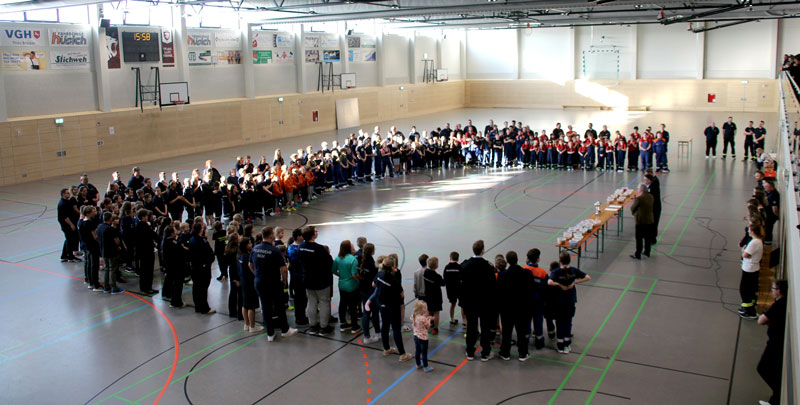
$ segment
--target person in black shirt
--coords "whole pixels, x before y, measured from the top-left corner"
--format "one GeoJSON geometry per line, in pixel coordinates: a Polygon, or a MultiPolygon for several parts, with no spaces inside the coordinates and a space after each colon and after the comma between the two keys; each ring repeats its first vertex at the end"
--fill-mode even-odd
{"type": "Polygon", "coordinates": [[[303,242],[299,247],[300,259],[308,300],[307,313],[311,327],[310,333],[324,335],[331,333],[333,329],[329,324],[331,312],[331,287],[333,283],[332,265],[333,261],[328,249],[315,241],[318,235],[317,227],[307,226],[302,229],[303,242]]]}
{"type": "Polygon", "coordinates": [[[744,147],[744,161],[747,162],[748,158],[752,158],[752,160],[756,160],[757,156],[756,151],[756,145],[754,141],[754,138],[756,134],[756,130],[753,126],[753,121],[749,121],[748,125],[744,131],[745,136],[744,147]]]}
{"type": "Polygon", "coordinates": [[[175,236],[175,229],[171,226],[164,229],[164,239],[162,243],[163,256],[164,260],[163,267],[166,267],[166,275],[162,289],[162,299],[170,301],[170,308],[183,308],[186,306],[182,300],[182,292],[184,280],[184,259],[187,249],[179,243],[175,236]]]}
{"type": "Polygon", "coordinates": [[[202,223],[196,221],[192,227],[189,243],[189,252],[190,256],[193,285],[192,294],[196,312],[204,314],[213,314],[217,311],[209,307],[207,296],[211,278],[211,265],[214,261],[214,253],[208,242],[205,229],[202,223]]]}
{"type": "Polygon", "coordinates": [[[653,212],[654,222],[651,231],[651,244],[656,244],[657,241],[658,229],[662,208],[660,185],[658,177],[653,174],[652,169],[647,169],[646,172],[644,181],[650,194],[652,195],[654,200],[653,205],[653,212]]]}
{"type": "Polygon", "coordinates": [[[709,157],[709,152],[713,153],[713,158],[716,158],[716,148],[718,136],[720,131],[713,121],[704,131],[704,135],[706,140],[706,149],[705,156],[707,160],[709,157]]]}
{"type": "Polygon", "coordinates": [[[554,300],[555,305],[557,344],[558,353],[567,354],[571,352],[572,327],[572,319],[575,314],[575,305],[577,301],[576,285],[585,282],[590,281],[591,277],[575,267],[570,266],[571,258],[569,252],[562,252],[559,258],[559,262],[561,267],[551,272],[548,285],[558,287],[554,300]]]}
{"type": "MultiPolygon", "coordinates": [[[[760,121],[760,122],[758,127],[754,129],[754,141],[756,149],[758,148],[765,149],[765,137],[767,132],[764,126],[764,120],[760,121]]],[[[756,158],[758,157],[753,157],[756,158]]]]}
{"type": "Polygon", "coordinates": [[[76,224],[73,220],[74,211],[78,209],[75,206],[74,200],[71,199],[69,190],[65,188],[60,191],[61,197],[58,203],[57,210],[57,216],[58,222],[65,237],[61,255],[61,262],[65,262],[69,261],[74,262],[81,261],[73,253],[78,249],[79,237],[76,224]]]}
{"type": "Polygon", "coordinates": [[[768,402],[760,401],[762,405],[770,404],[777,405],[781,403],[780,399],[781,389],[784,341],[785,337],[785,330],[787,303],[788,282],[784,280],[774,280],[770,288],[776,300],[766,312],[759,317],[758,324],[768,326],[767,334],[768,340],[764,351],[758,364],[757,369],[759,374],[769,386],[773,392],[768,402]]]}
{"type": "Polygon", "coordinates": [[[466,318],[467,329],[466,338],[466,358],[471,361],[474,357],[475,346],[478,336],[478,330],[480,325],[481,361],[487,361],[493,357],[491,353],[491,343],[494,339],[497,325],[496,296],[496,282],[495,269],[487,260],[482,257],[484,253],[484,243],[482,239],[473,243],[472,249],[474,256],[462,263],[462,268],[460,273],[461,287],[459,294],[460,305],[466,318]]]}
{"type": "Polygon", "coordinates": [[[736,124],[732,122],[732,117],[728,117],[728,121],[723,124],[723,150],[722,159],[726,159],[728,146],[730,144],[732,159],[736,159],[735,147],[735,142],[734,137],[737,129],[736,124]]]}
{"type": "Polygon", "coordinates": [[[499,355],[504,360],[510,360],[510,353],[512,332],[516,329],[517,343],[520,361],[525,361],[528,357],[528,349],[533,306],[534,284],[533,274],[528,270],[524,269],[518,265],[518,256],[516,252],[510,250],[505,257],[509,267],[500,273],[497,279],[498,296],[500,300],[500,314],[502,326],[502,341],[499,355]]]}
{"type": "Polygon", "coordinates": [[[445,283],[447,297],[450,304],[450,325],[458,325],[458,320],[454,314],[456,306],[458,302],[458,296],[461,282],[460,281],[460,275],[461,267],[458,262],[459,258],[459,253],[454,251],[450,253],[450,262],[445,267],[443,271],[443,276],[445,283]]]}
{"type": "Polygon", "coordinates": [[[132,175],[127,184],[127,188],[135,191],[140,189],[144,187],[145,183],[145,178],[141,173],[139,167],[134,167],[132,170],[132,175]]]}
{"type": "Polygon", "coordinates": [[[550,136],[552,141],[553,140],[557,140],[561,138],[564,134],[564,132],[561,128],[561,124],[557,123],[555,128],[552,131],[550,136]]]}
{"type": "Polygon", "coordinates": [[[104,291],[99,281],[99,269],[100,249],[96,233],[97,223],[96,219],[97,215],[97,211],[94,207],[86,206],[83,210],[83,218],[78,221],[78,228],[81,242],[81,246],[84,252],[85,279],[94,292],[104,291]]]}
{"type": "Polygon", "coordinates": [[[280,250],[274,246],[275,236],[273,227],[265,227],[261,232],[262,242],[253,247],[250,257],[249,267],[254,275],[254,285],[260,299],[264,323],[268,336],[268,341],[273,341],[276,333],[275,328],[280,328],[282,337],[289,337],[297,333],[297,329],[289,327],[286,314],[283,291],[288,281],[288,276],[286,262],[280,250]]]}
{"type": "Polygon", "coordinates": [[[137,213],[137,217],[138,221],[135,228],[135,249],[137,261],[139,264],[139,278],[140,292],[152,295],[159,291],[152,288],[155,256],[154,251],[154,244],[158,242],[158,235],[153,229],[150,223],[152,213],[145,209],[140,209],[137,213]]]}
{"type": "Polygon", "coordinates": [[[97,231],[97,235],[100,245],[101,257],[103,258],[105,271],[104,278],[104,292],[114,294],[122,293],[124,290],[117,287],[117,281],[120,277],[119,270],[119,258],[122,246],[118,229],[112,226],[113,215],[110,211],[103,214],[103,223],[98,226],[97,231]]]}
{"type": "Polygon", "coordinates": [[[381,339],[381,327],[379,309],[373,308],[370,311],[365,308],[367,302],[375,291],[373,284],[377,276],[378,272],[373,256],[375,251],[375,246],[371,243],[366,243],[361,251],[361,255],[356,256],[359,261],[359,265],[357,278],[359,282],[359,292],[362,303],[362,314],[361,325],[364,336],[363,344],[368,344],[376,342],[381,339]],[[371,320],[376,336],[371,336],[369,325],[371,320]]]}
{"type": "Polygon", "coordinates": [[[432,257],[427,260],[427,266],[422,275],[424,286],[425,296],[420,298],[426,302],[429,314],[434,317],[431,335],[438,335],[439,316],[442,309],[442,293],[441,288],[445,285],[443,277],[435,271],[438,269],[439,263],[438,258],[432,257]]]}
{"type": "Polygon", "coordinates": [[[764,241],[764,245],[771,245],[773,238],[773,231],[775,223],[779,220],[780,208],[780,193],[776,190],[773,182],[766,180],[762,181],[768,204],[768,206],[764,207],[764,211],[766,214],[766,219],[765,223],[766,227],[766,235],[764,241]]]}

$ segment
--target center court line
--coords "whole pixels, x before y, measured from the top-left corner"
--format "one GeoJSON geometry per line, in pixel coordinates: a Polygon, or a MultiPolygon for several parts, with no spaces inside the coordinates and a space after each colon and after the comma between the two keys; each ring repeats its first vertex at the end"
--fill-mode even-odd
{"type": "MultiPolygon", "coordinates": [[[[410,369],[388,387],[371,401],[370,403],[374,403],[384,396],[415,370],[417,366],[412,366],[410,369]]],[[[431,356],[463,330],[463,327],[459,327],[457,330],[441,343],[433,350],[428,354],[429,358],[431,356]]]]}

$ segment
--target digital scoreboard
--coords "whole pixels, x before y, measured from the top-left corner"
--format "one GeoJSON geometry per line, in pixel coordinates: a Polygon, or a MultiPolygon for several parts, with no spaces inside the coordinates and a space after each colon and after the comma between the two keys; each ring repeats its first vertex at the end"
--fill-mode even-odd
{"type": "Polygon", "coordinates": [[[125,62],[156,62],[160,61],[160,37],[158,33],[152,32],[122,32],[122,43],[123,57],[125,62]]]}

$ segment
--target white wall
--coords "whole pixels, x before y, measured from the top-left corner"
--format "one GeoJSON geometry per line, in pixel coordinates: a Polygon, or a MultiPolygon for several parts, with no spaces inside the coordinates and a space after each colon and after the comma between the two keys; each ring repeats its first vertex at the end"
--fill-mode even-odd
{"type": "Polygon", "coordinates": [[[254,76],[256,95],[263,96],[273,94],[293,93],[298,92],[296,79],[297,73],[295,64],[266,64],[264,65],[254,65],[254,76]]]}
{"type": "Polygon", "coordinates": [[[394,35],[384,35],[382,42],[384,51],[383,52],[385,60],[383,61],[385,80],[386,85],[409,83],[410,80],[409,65],[409,40],[406,36],[394,35]]]}
{"type": "Polygon", "coordinates": [[[638,27],[637,56],[637,79],[660,79],[697,78],[697,41],[698,35],[688,31],[685,24],[675,24],[664,26],[653,24],[643,24],[638,27]]]}
{"type": "Polygon", "coordinates": [[[424,64],[423,60],[427,53],[427,59],[433,60],[433,68],[435,69],[440,66],[441,61],[437,58],[437,40],[431,37],[419,35],[415,37],[414,50],[414,58],[413,62],[415,66],[416,81],[420,83],[423,79],[423,72],[424,64]]]}
{"type": "Polygon", "coordinates": [[[546,29],[522,29],[520,37],[520,78],[525,79],[546,79],[560,82],[571,79],[571,73],[573,69],[573,59],[574,55],[572,37],[574,31],[570,28],[548,28],[546,29]]]}
{"type": "Polygon", "coordinates": [[[461,71],[461,39],[452,35],[448,34],[446,38],[442,39],[441,43],[442,51],[441,50],[442,58],[440,63],[440,67],[448,70],[448,79],[462,79],[463,75],[461,71]]]}
{"type": "Polygon", "coordinates": [[[584,74],[584,51],[595,50],[604,50],[615,49],[619,51],[618,66],[619,72],[617,77],[621,80],[633,78],[633,63],[635,50],[635,31],[633,27],[617,26],[598,26],[594,27],[575,27],[575,78],[591,78],[594,71],[603,77],[616,75],[617,66],[604,61],[613,59],[605,59],[600,63],[592,63],[591,59],[587,59],[586,74],[584,74]]]}
{"type": "Polygon", "coordinates": [[[778,47],[778,55],[782,64],[782,58],[784,54],[794,54],[792,55],[800,54],[800,43],[797,38],[800,38],[800,19],[796,19],[787,19],[779,20],[780,36],[778,47]]]}
{"type": "Polygon", "coordinates": [[[513,30],[480,30],[467,32],[467,79],[516,79],[517,69],[516,57],[517,51],[517,32],[513,30]],[[509,63],[510,58],[514,61],[509,63]]]}
{"type": "Polygon", "coordinates": [[[705,65],[705,77],[725,79],[730,78],[775,78],[775,73],[771,67],[775,55],[771,54],[770,42],[777,39],[772,37],[775,24],[778,23],[774,20],[757,21],[726,28],[706,32],[705,65]]]}

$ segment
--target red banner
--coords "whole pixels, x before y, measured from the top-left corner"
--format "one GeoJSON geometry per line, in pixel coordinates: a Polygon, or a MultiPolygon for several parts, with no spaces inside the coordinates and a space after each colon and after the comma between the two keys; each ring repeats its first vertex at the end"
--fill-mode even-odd
{"type": "Polygon", "coordinates": [[[171,30],[166,30],[161,32],[162,58],[163,67],[174,67],[175,65],[174,49],[173,42],[173,36],[171,30]]]}
{"type": "Polygon", "coordinates": [[[117,27],[108,27],[106,30],[106,37],[107,63],[109,69],[119,69],[121,66],[119,34],[117,27]]]}

